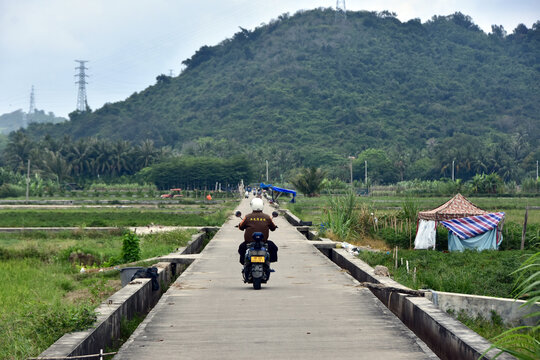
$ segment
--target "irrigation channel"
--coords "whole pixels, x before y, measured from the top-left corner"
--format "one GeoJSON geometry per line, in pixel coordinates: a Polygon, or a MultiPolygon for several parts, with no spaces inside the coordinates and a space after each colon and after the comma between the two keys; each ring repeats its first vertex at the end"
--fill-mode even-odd
{"type": "MultiPolygon", "coordinates": [[[[235,226],[239,221],[232,214],[211,241],[169,288],[119,351],[113,359],[248,359],[262,357],[267,359],[476,359],[491,344],[437,308],[426,298],[399,291],[399,285],[386,278],[378,279],[366,265],[342,249],[332,249],[331,244],[309,240],[282,216],[275,220],[278,228],[270,237],[279,247],[279,262],[273,264],[275,272],[261,290],[255,290],[241,280],[241,266],[238,261],[237,247],[244,237],[235,226]],[[371,290],[363,282],[377,282],[380,287],[371,290]]],[[[244,213],[249,212],[249,199],[243,199],[238,209],[244,213]]],[[[493,351],[488,354],[488,359],[494,355],[493,351]]]]}

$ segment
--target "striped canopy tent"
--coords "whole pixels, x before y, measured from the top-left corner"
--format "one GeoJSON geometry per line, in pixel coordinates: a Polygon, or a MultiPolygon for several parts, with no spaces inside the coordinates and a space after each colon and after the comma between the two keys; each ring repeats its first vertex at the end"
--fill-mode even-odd
{"type": "Polygon", "coordinates": [[[502,241],[502,235],[500,231],[499,226],[505,215],[504,213],[489,213],[477,207],[459,193],[444,204],[432,210],[419,212],[418,217],[417,233],[415,240],[415,249],[422,249],[435,248],[437,223],[441,224],[448,229],[448,248],[450,251],[470,249],[482,250],[491,249],[497,249],[502,241]]]}
{"type": "Polygon", "coordinates": [[[487,214],[487,212],[477,207],[462,195],[458,193],[451,199],[442,205],[432,210],[418,212],[418,219],[440,221],[487,214]]]}

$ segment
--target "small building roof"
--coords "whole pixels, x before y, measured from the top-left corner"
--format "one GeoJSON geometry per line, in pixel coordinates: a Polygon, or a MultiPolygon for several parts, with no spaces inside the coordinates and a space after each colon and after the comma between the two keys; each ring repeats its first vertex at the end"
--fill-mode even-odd
{"type": "Polygon", "coordinates": [[[451,199],[442,205],[432,210],[418,212],[418,217],[419,219],[440,221],[479,215],[487,214],[487,212],[477,207],[462,195],[458,193],[451,199]]]}

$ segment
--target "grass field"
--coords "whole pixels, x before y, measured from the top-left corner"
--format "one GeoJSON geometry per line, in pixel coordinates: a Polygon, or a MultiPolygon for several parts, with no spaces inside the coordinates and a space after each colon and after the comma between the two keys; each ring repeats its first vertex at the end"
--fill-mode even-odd
{"type": "Polygon", "coordinates": [[[142,208],[138,209],[130,208],[89,208],[79,207],[71,209],[28,209],[24,208],[18,209],[0,209],[0,227],[49,227],[53,226],[64,227],[98,227],[111,226],[115,227],[138,226],[145,226],[151,224],[157,224],[167,226],[220,226],[238,203],[229,201],[213,206],[206,205],[202,208],[198,206],[187,211],[182,208],[142,208]]]}
{"type": "MultiPolygon", "coordinates": [[[[80,273],[80,267],[97,268],[122,262],[123,229],[104,232],[81,230],[74,231],[49,232],[41,231],[30,231],[10,233],[0,233],[0,270],[6,277],[0,293],[0,359],[22,359],[39,354],[65,333],[86,328],[95,320],[94,308],[102,301],[120,288],[120,274],[117,270],[103,273],[80,273]]],[[[231,199],[209,203],[178,204],[136,208],[84,207],[69,209],[0,209],[0,227],[23,227],[71,226],[80,227],[105,226],[124,227],[154,224],[175,226],[221,226],[238,202],[231,199]]],[[[164,255],[188,243],[194,231],[177,231],[140,236],[141,259],[164,255]]]]}
{"type": "Polygon", "coordinates": [[[400,250],[398,252],[398,268],[395,270],[392,252],[361,252],[359,257],[373,267],[377,265],[383,265],[388,267],[393,279],[413,289],[431,289],[439,291],[511,298],[517,276],[511,274],[534,252],[520,251],[486,251],[480,252],[470,251],[446,253],[438,251],[422,250],[400,250]],[[409,261],[409,271],[408,273],[405,264],[409,261]],[[414,267],[417,271],[414,278],[414,267]]]}
{"type": "MultiPolygon", "coordinates": [[[[105,264],[113,258],[120,257],[122,245],[122,232],[66,232],[59,233],[19,233],[0,234],[0,272],[7,275],[0,296],[0,359],[18,359],[37,355],[66,332],[83,329],[92,324],[95,318],[93,310],[100,302],[120,288],[120,275],[118,270],[104,273],[82,274],[78,271],[81,266],[80,259],[91,259],[92,264],[84,265],[86,268],[105,264]],[[80,257],[69,256],[73,254],[85,255],[80,257]]],[[[170,233],[157,233],[140,237],[141,257],[147,258],[168,253],[181,246],[185,246],[194,231],[175,231],[170,233]]]]}

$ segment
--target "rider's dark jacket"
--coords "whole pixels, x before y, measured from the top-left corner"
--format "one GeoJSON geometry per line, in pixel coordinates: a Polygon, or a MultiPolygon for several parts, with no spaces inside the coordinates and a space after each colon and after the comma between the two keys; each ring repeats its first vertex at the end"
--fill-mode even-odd
{"type": "Polygon", "coordinates": [[[246,215],[239,225],[239,229],[244,230],[244,242],[248,243],[253,241],[252,236],[254,232],[259,232],[263,233],[264,237],[264,241],[268,241],[269,230],[274,231],[277,227],[270,216],[266,214],[261,211],[254,211],[251,213],[246,215]]]}

